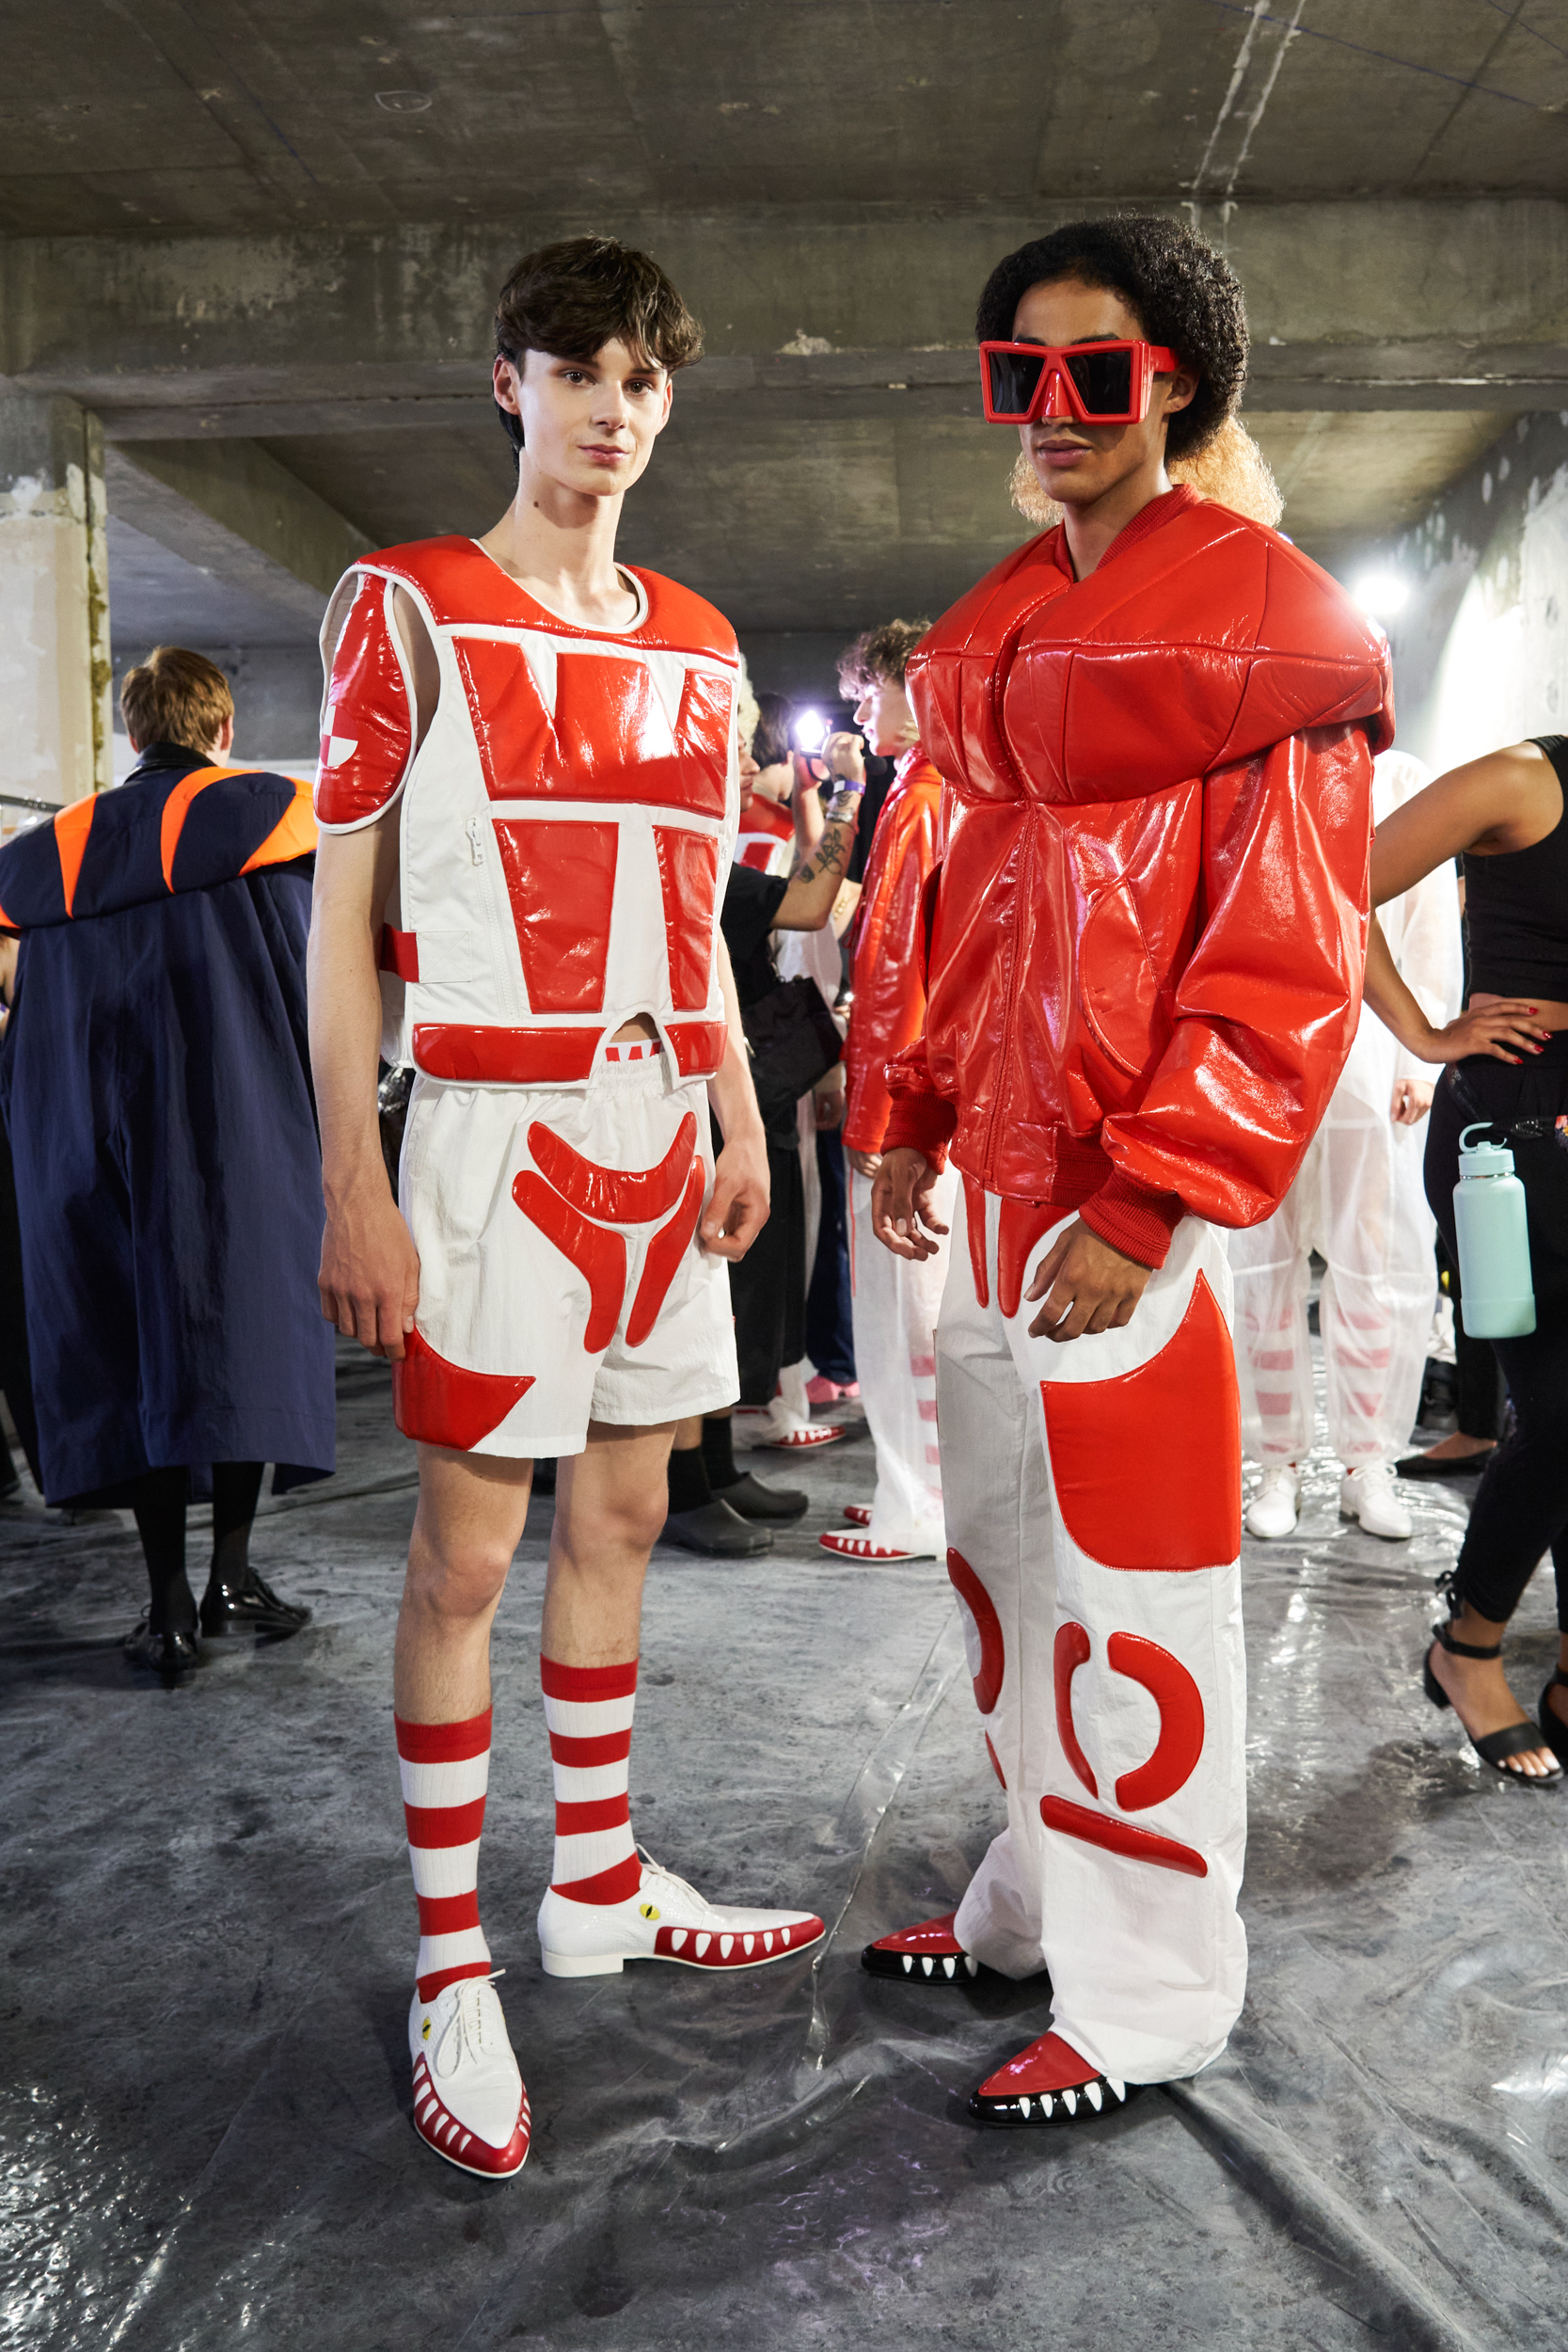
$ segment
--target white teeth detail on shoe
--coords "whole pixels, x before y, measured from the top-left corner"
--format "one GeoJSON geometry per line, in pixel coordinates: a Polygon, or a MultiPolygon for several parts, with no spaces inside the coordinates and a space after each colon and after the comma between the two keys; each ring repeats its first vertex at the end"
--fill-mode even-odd
{"type": "Polygon", "coordinates": [[[1099,2083],[1091,2082],[1085,2087],[1085,2095],[1095,2112],[1101,2112],[1103,2106],[1099,2083]]]}
{"type": "Polygon", "coordinates": [[[1053,2097],[1050,2094],[1044,2094],[1040,2099],[1041,2113],[1048,2118],[1053,2113],[1053,2097]]]}
{"type": "Polygon", "coordinates": [[[964,1964],[970,1977],[974,1978],[977,1976],[979,1964],[974,1957],[966,1953],[964,1957],[964,1964]]]}
{"type": "Polygon", "coordinates": [[[712,1940],[710,1936],[705,1933],[698,1936],[695,1946],[695,1955],[699,1960],[705,1957],[712,1940]]]}
{"type": "Polygon", "coordinates": [[[1061,2094],[1064,2106],[1069,2116],[1075,2115],[1077,2103],[1075,2090],[1066,2090],[1061,2094]]]}
{"type": "Polygon", "coordinates": [[[924,1975],[928,1978],[932,1975],[934,1963],[930,1956],[923,1956],[921,1963],[924,1975]]]}
{"type": "Polygon", "coordinates": [[[956,1962],[951,1956],[944,1956],[942,1965],[944,1975],[949,1980],[954,1978],[956,1971],[956,1962]]]}
{"type": "Polygon", "coordinates": [[[671,1940],[673,1949],[678,1952],[683,1949],[688,1940],[689,1933],[688,1930],[681,1929],[673,1931],[671,1940]]]}
{"type": "Polygon", "coordinates": [[[912,1973],[913,1962],[913,1956],[906,1952],[902,1957],[903,1966],[906,1973],[912,1973]]]}
{"type": "Polygon", "coordinates": [[[1107,2085],[1114,2093],[1118,2102],[1125,2102],[1126,2094],[1124,2083],[1117,2078],[1105,2077],[1107,2085]]]}
{"type": "Polygon", "coordinates": [[[1028,2120],[1031,2110],[1031,2099],[1027,2094],[1020,2097],[1020,2110],[1024,2120],[1028,2120]]]}

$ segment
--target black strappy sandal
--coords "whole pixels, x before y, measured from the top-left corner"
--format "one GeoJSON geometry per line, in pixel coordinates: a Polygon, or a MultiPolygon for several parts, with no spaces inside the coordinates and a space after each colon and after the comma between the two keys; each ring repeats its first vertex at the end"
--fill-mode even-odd
{"type": "MultiPolygon", "coordinates": [[[[1560,1725],[1562,1746],[1534,1722],[1528,1720],[1479,1738],[1465,1734],[1481,1761],[1513,1782],[1531,1787],[1552,1787],[1563,1778],[1561,1758],[1568,1746],[1568,1725],[1560,1725]],[[1546,1747],[1560,1759],[1557,1770],[1544,1775],[1510,1772],[1505,1758],[1546,1747]]],[[[1447,1625],[1439,1624],[1432,1628],[1436,1643],[1450,1655],[1483,1661],[1501,1657],[1501,1644],[1484,1646],[1463,1644],[1452,1637],[1447,1625]]],[[[1433,1671],[1430,1649],[1423,1664],[1423,1686],[1427,1698],[1441,1710],[1453,1705],[1433,1671]]]]}
{"type": "Polygon", "coordinates": [[[1544,1742],[1555,1755],[1560,1764],[1568,1768],[1568,1724],[1550,1704],[1550,1693],[1554,1688],[1568,1688],[1568,1674],[1560,1669],[1555,1670],[1543,1691],[1539,1709],[1540,1726],[1544,1742]]]}

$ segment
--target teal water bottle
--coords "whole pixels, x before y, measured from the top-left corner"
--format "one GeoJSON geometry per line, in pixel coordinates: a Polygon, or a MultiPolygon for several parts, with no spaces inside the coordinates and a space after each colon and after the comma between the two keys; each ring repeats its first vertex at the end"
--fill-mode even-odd
{"type": "Polygon", "coordinates": [[[1513,1152],[1493,1142],[1469,1146],[1469,1136],[1481,1133],[1491,1122],[1481,1121],[1465,1128],[1460,1137],[1459,1178],[1454,1193],[1464,1329],[1471,1338],[1493,1339],[1530,1334],[1536,1327],[1524,1186],[1514,1173],[1513,1152]]]}

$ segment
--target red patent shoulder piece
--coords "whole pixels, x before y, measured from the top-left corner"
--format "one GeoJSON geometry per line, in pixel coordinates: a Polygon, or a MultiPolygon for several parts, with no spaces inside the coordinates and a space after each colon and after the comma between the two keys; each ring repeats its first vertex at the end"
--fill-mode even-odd
{"type": "Polygon", "coordinates": [[[388,548],[364,558],[365,565],[418,590],[436,626],[476,624],[515,628],[533,622],[542,612],[500,566],[470,538],[453,534],[388,548]]]}
{"type": "Polygon", "coordinates": [[[396,800],[413,758],[414,734],[411,684],[388,611],[390,591],[385,580],[362,572],[332,660],[314,802],[318,822],[331,830],[351,830],[373,820],[396,800]]]}
{"type": "Polygon", "coordinates": [[[645,569],[622,566],[641,583],[650,602],[647,619],[636,635],[640,644],[651,643],[675,650],[706,655],[734,663],[738,650],[735,630],[725,617],[703,598],[673,580],[645,569]]]}

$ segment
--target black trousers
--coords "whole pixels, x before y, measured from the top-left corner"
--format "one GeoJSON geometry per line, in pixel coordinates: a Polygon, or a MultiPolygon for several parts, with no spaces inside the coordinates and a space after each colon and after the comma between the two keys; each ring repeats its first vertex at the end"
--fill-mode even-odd
{"type": "Polygon", "coordinates": [[[781,1368],[803,1356],[806,1286],[804,1184],[798,1144],[793,1136],[787,1145],[769,1136],[768,1146],[771,1200],[769,1218],[741,1262],[730,1265],[730,1278],[739,1374],[739,1403],[752,1406],[768,1406],[776,1391],[781,1368]]]}
{"type": "Polygon", "coordinates": [[[1525,1184],[1537,1329],[1529,1336],[1491,1342],[1513,1404],[1516,1426],[1486,1462],[1455,1573],[1452,1593],[1493,1622],[1510,1618],[1543,1556],[1550,1550],[1556,1574],[1559,1627],[1568,1632],[1568,1144],[1550,1133],[1525,1136],[1507,1130],[1568,1115],[1568,1032],[1561,1032],[1519,1068],[1490,1058],[1471,1059],[1445,1071],[1430,1116],[1425,1163],[1426,1192],[1450,1257],[1457,1263],[1453,1203],[1460,1134],[1465,1126],[1488,1118],[1514,1154],[1515,1171],[1525,1184]]]}

